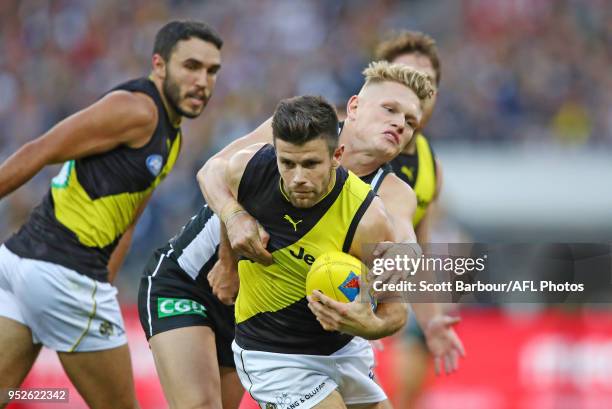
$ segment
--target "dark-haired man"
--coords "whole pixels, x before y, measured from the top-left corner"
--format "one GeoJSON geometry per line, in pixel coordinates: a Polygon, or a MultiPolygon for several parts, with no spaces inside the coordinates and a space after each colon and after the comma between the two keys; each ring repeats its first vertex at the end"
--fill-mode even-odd
{"type": "Polygon", "coordinates": [[[91,408],[137,408],[127,342],[115,289],[111,284],[128,249],[134,227],[152,192],[171,170],[179,153],[181,142],[181,117],[195,118],[203,111],[213,91],[220,64],[221,39],[211,28],[201,22],[175,21],[165,25],[156,35],[150,76],[137,79],[119,85],[93,104],[62,121],[43,135],[23,146],[0,166],[0,198],[21,186],[48,164],[65,163],[60,172],[52,181],[49,192],[24,225],[0,249],[0,388],[19,388],[43,345],[56,351],[68,376],[91,408]]]}
{"type": "MultiPolygon", "coordinates": [[[[355,303],[340,332],[328,330],[310,310],[306,294],[306,276],[314,260],[326,251],[342,251],[364,260],[363,244],[399,240],[381,201],[366,183],[339,165],[345,146],[338,144],[338,121],[334,108],[320,97],[303,96],[280,101],[272,119],[273,144],[256,144],[239,151],[230,157],[227,162],[218,161],[210,165],[207,181],[202,187],[208,203],[228,228],[230,240],[236,237],[231,228],[243,216],[254,217],[268,235],[266,248],[274,260],[269,265],[242,259],[238,265],[241,285],[236,305],[236,337],[232,346],[239,375],[243,385],[262,407],[340,408],[357,405],[363,408],[388,408],[385,394],[371,376],[374,363],[371,345],[364,339],[378,339],[396,332],[404,323],[406,308],[405,304],[380,301],[375,313],[368,303],[355,303]]],[[[377,88],[377,80],[384,81],[382,71],[373,67],[369,79],[371,88],[377,88]]],[[[400,110],[410,110],[407,97],[398,101],[400,110]]],[[[399,73],[396,81],[405,80],[399,73]]],[[[392,75],[394,70],[384,72],[392,75]]]]}

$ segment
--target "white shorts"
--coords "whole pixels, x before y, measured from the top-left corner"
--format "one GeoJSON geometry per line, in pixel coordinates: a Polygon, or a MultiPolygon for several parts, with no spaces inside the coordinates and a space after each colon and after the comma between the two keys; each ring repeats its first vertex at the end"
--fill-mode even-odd
{"type": "Polygon", "coordinates": [[[374,380],[374,354],[369,342],[361,338],[354,337],[346,346],[329,356],[288,354],[274,353],[241,349],[234,340],[232,346],[237,372],[244,387],[263,409],[306,409],[311,408],[337,389],[346,405],[382,402],[387,399],[383,390],[374,380]]]}
{"type": "Polygon", "coordinates": [[[118,290],[109,283],[102,283],[64,267],[53,263],[19,257],[2,245],[0,249],[0,315],[22,323],[31,329],[34,344],[42,343],[46,347],[60,352],[93,351],[111,349],[127,343],[122,316],[116,296],[118,290]]]}

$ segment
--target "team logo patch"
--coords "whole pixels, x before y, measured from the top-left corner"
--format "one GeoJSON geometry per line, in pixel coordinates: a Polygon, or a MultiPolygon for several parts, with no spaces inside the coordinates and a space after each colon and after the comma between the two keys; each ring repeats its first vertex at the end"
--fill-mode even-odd
{"type": "Polygon", "coordinates": [[[277,405],[273,403],[269,402],[268,401],[265,405],[265,409],[277,409],[277,405]]]}
{"type": "Polygon", "coordinates": [[[284,393],[284,392],[280,394],[275,396],[275,401],[276,399],[277,404],[272,403],[268,403],[266,404],[266,408],[268,408],[267,404],[268,405],[274,405],[269,407],[272,409],[275,409],[277,406],[286,407],[290,405],[291,403],[291,399],[288,394],[289,393],[284,393]]]}
{"type": "Polygon", "coordinates": [[[71,160],[64,163],[59,173],[52,180],[52,187],[57,188],[63,188],[67,186],[74,166],[74,160],[71,160]]]}
{"type": "Polygon", "coordinates": [[[189,299],[167,298],[160,297],[158,300],[158,317],[162,318],[180,315],[200,315],[204,317],[207,316],[205,307],[197,302],[189,299]]]}
{"type": "Polygon", "coordinates": [[[348,300],[353,301],[359,293],[359,276],[352,271],[345,280],[338,288],[346,297],[348,300]]]}
{"type": "Polygon", "coordinates": [[[99,324],[99,331],[101,335],[106,337],[107,338],[108,338],[113,335],[114,330],[113,325],[112,323],[107,320],[104,321],[99,324]]]}
{"type": "Polygon", "coordinates": [[[163,164],[163,159],[161,155],[157,154],[152,154],[147,157],[146,162],[146,166],[153,176],[158,176],[162,168],[163,164]]]}

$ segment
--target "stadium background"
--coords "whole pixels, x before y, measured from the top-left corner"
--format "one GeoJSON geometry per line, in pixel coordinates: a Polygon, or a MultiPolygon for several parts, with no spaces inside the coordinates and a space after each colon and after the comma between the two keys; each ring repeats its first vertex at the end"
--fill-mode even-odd
{"type": "MultiPolygon", "coordinates": [[[[142,408],[165,407],[149,352],[135,315],[137,280],[151,251],[172,236],[202,202],[194,175],[206,158],[235,138],[251,130],[270,115],[280,98],[306,93],[320,94],[341,105],[360,86],[361,74],[377,41],[390,28],[409,28],[426,32],[437,39],[444,68],[437,107],[426,131],[444,168],[445,182],[434,241],[529,242],[612,241],[612,75],[612,3],[606,0],[543,0],[349,1],[263,0],[237,1],[4,0],[0,2],[0,161],[69,114],[89,104],[115,84],[148,73],[154,33],[168,20],[179,18],[203,19],[217,29],[224,39],[223,66],[212,101],[200,119],[184,122],[185,143],[177,167],[155,194],[137,228],[131,252],[117,282],[125,311],[142,408]]],[[[553,309],[530,305],[462,310],[463,321],[458,329],[470,354],[457,375],[429,381],[419,408],[612,408],[612,317],[602,305],[585,309],[553,309]]],[[[0,240],[4,240],[24,221],[32,207],[40,201],[58,168],[48,168],[0,204],[0,240]]],[[[25,386],[54,386],[67,384],[54,354],[44,350],[25,386]]],[[[381,355],[381,378],[385,378],[384,364],[393,358],[392,342],[381,355]]],[[[14,408],[53,408],[53,404],[8,406],[14,408]]],[[[84,407],[74,392],[69,407],[84,407]]],[[[391,393],[398,387],[388,383],[391,393]]]]}

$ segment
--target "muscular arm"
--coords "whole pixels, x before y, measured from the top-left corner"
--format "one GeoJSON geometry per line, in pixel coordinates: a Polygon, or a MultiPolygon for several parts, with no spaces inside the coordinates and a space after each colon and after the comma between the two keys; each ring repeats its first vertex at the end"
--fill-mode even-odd
{"type": "MultiPolygon", "coordinates": [[[[437,303],[413,303],[412,308],[418,321],[426,336],[428,347],[434,357],[437,372],[443,364],[449,373],[458,367],[458,356],[465,356],[465,350],[460,340],[452,328],[452,326],[459,322],[458,318],[445,315],[441,305],[437,303]]],[[[395,234],[402,239],[397,242],[414,242],[415,238],[423,245],[428,243],[429,239],[428,233],[429,221],[431,209],[429,209],[417,229],[416,238],[412,226],[412,218],[417,205],[415,194],[409,186],[395,176],[388,176],[384,181],[379,190],[379,194],[396,228],[395,234]]],[[[441,170],[437,161],[437,181],[435,199],[437,199],[442,182],[441,170]]],[[[378,306],[394,305],[398,303],[391,303],[378,306]]]]}
{"type": "MultiPolygon", "coordinates": [[[[356,231],[350,251],[351,254],[363,260],[367,259],[370,255],[362,254],[363,245],[370,243],[391,242],[402,242],[404,238],[404,234],[399,231],[394,226],[397,220],[390,215],[389,210],[381,197],[374,200],[364,215],[356,231]]],[[[371,323],[372,330],[368,339],[379,339],[390,335],[396,332],[405,325],[408,310],[406,303],[396,302],[388,302],[382,301],[378,303],[375,314],[375,318],[371,323]]],[[[369,309],[369,304],[365,304],[369,309]]]]}
{"type": "Polygon", "coordinates": [[[417,239],[413,228],[412,221],[417,205],[416,195],[410,186],[395,175],[389,174],[383,181],[379,189],[378,194],[383,203],[391,221],[396,239],[395,242],[402,243],[414,243],[417,239]]]}
{"type": "Polygon", "coordinates": [[[217,157],[207,163],[205,172],[198,172],[198,181],[203,194],[208,204],[213,211],[218,214],[227,231],[228,236],[232,249],[237,253],[265,265],[269,265],[272,261],[272,255],[265,249],[269,236],[261,227],[244,209],[237,201],[238,190],[242,176],[248,163],[255,154],[265,144],[259,143],[239,151],[229,158],[217,157]]]}
{"type": "Polygon", "coordinates": [[[202,170],[198,173],[197,178],[203,195],[210,208],[221,217],[222,222],[226,223],[226,214],[223,214],[224,209],[230,209],[232,206],[236,208],[242,208],[238,202],[237,198],[239,185],[247,165],[250,160],[264,144],[256,144],[241,150],[228,157],[223,156],[215,157],[208,161],[202,170]]]}
{"type": "Polygon", "coordinates": [[[130,146],[142,146],[150,139],[157,122],[157,110],[153,101],[147,95],[122,91],[117,91],[109,94],[92,105],[63,120],[40,137],[24,145],[0,166],[0,198],[4,197],[28,181],[45,166],[108,151],[122,144],[130,146]]]}

